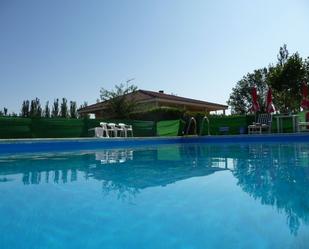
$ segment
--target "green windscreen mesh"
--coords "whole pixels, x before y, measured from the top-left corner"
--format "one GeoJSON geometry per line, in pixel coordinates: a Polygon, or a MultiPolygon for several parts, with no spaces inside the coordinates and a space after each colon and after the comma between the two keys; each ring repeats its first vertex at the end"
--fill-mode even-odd
{"type": "MultiPolygon", "coordinates": [[[[308,122],[309,119],[308,115],[309,117],[309,112],[307,111],[304,111],[300,112],[297,114],[298,122],[308,122]]],[[[300,125],[298,128],[299,131],[307,131],[309,130],[309,126],[304,125],[300,125]]]]}
{"type": "Polygon", "coordinates": [[[183,128],[183,122],[180,120],[170,120],[166,121],[161,121],[157,122],[157,135],[160,136],[176,136],[180,135],[183,128]]]}
{"type": "MultiPolygon", "coordinates": [[[[85,119],[44,118],[34,118],[8,117],[0,117],[0,139],[13,138],[58,138],[81,137],[93,136],[94,134],[89,134],[89,129],[100,126],[100,122],[124,123],[133,126],[134,137],[156,136],[174,136],[181,135],[184,128],[184,122],[181,120],[167,120],[158,122],[150,121],[124,120],[85,119]]],[[[218,135],[221,128],[224,127],[229,127],[229,134],[237,134],[241,133],[241,130],[246,132],[247,126],[255,120],[250,116],[211,116],[209,118],[210,123],[209,128],[211,135],[218,135]]],[[[292,117],[282,119],[283,132],[293,132],[292,117]]],[[[201,126],[201,120],[198,120],[198,133],[199,135],[202,128],[202,135],[207,135],[208,131],[208,123],[204,122],[201,126]]],[[[305,121],[305,112],[299,114],[301,115],[300,121],[305,121]]],[[[276,130],[276,124],[275,119],[273,119],[272,126],[273,131],[276,130]]]]}
{"type": "Polygon", "coordinates": [[[226,129],[228,134],[239,134],[246,133],[247,128],[248,124],[252,124],[251,119],[247,122],[246,116],[209,116],[209,123],[205,120],[203,121],[202,119],[197,122],[199,122],[198,127],[199,125],[198,134],[204,135],[208,135],[208,128],[209,130],[210,135],[220,135],[223,133],[219,130],[223,130],[226,129]]]}
{"type": "Polygon", "coordinates": [[[134,136],[137,137],[142,137],[155,136],[155,122],[151,121],[132,121],[131,123],[133,128],[134,136]]]}
{"type": "Polygon", "coordinates": [[[59,138],[80,137],[82,134],[84,125],[83,120],[77,119],[52,119],[43,118],[39,119],[32,119],[31,129],[33,138],[59,138]]]}
{"type": "Polygon", "coordinates": [[[306,122],[306,112],[302,111],[304,112],[300,112],[296,115],[298,115],[298,118],[299,122],[306,122]]]}
{"type": "Polygon", "coordinates": [[[26,118],[10,117],[0,117],[0,139],[13,138],[31,138],[31,129],[30,127],[31,123],[31,119],[26,118]]]}

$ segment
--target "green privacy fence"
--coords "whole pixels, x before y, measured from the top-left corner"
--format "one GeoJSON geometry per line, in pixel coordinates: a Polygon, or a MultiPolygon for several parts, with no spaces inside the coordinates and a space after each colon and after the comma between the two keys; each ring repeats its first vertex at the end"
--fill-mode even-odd
{"type": "Polygon", "coordinates": [[[176,136],[181,135],[184,127],[184,122],[181,120],[168,120],[164,121],[161,121],[157,122],[157,135],[160,136],[176,136]]]}
{"type": "Polygon", "coordinates": [[[209,128],[208,124],[205,119],[202,127],[202,119],[198,119],[198,132],[202,128],[202,135],[206,135],[208,134],[208,127],[210,132],[211,135],[232,134],[240,134],[247,133],[247,127],[249,123],[255,119],[250,116],[210,116],[209,119],[209,128]]]}
{"type": "Polygon", "coordinates": [[[89,136],[89,129],[100,126],[100,122],[107,122],[124,123],[132,125],[134,132],[134,136],[141,137],[152,136],[156,136],[156,126],[155,122],[151,121],[120,120],[87,119],[73,119],[49,118],[51,119],[46,118],[34,119],[26,118],[4,117],[0,117],[0,139],[11,138],[58,138],[81,137],[85,137],[89,136]]]}
{"type": "Polygon", "coordinates": [[[5,117],[1,117],[0,120],[0,138],[28,138],[32,137],[31,130],[31,119],[25,118],[19,118],[5,117]]]}
{"type": "MultiPolygon", "coordinates": [[[[231,135],[240,134],[247,134],[247,127],[255,121],[256,121],[257,117],[253,115],[248,115],[236,116],[230,115],[232,116],[209,116],[209,130],[211,135],[218,135],[227,134],[231,135]]],[[[280,118],[279,124],[283,133],[289,133],[293,132],[293,123],[292,118],[293,117],[289,116],[285,118],[280,118]]],[[[202,127],[202,118],[197,119],[198,127],[198,131],[202,130],[202,135],[208,135],[208,124],[205,120],[202,127]]],[[[275,117],[279,115],[274,115],[272,121],[271,133],[277,133],[277,120],[275,117]]]]}
{"type": "Polygon", "coordinates": [[[83,136],[84,124],[83,120],[77,119],[48,119],[42,118],[40,119],[32,119],[31,128],[32,137],[35,138],[56,138],[54,137],[62,138],[75,137],[79,137],[83,136]]]}
{"type": "MultiPolygon", "coordinates": [[[[174,136],[181,135],[184,128],[184,122],[179,120],[152,121],[130,120],[115,120],[93,119],[73,119],[49,118],[51,119],[44,118],[36,119],[13,117],[0,117],[0,139],[11,138],[57,138],[80,137],[85,137],[90,136],[89,129],[99,126],[100,122],[104,122],[125,123],[133,126],[134,136],[138,137],[157,136],[174,136]]],[[[210,125],[209,129],[211,135],[234,134],[240,134],[247,133],[247,127],[255,120],[255,116],[209,116],[210,125]],[[228,129],[222,129],[222,127],[228,129]]],[[[283,132],[293,132],[293,127],[292,118],[281,118],[283,132]]],[[[202,127],[202,118],[197,118],[197,129],[198,133],[202,129],[202,135],[207,135],[208,131],[208,125],[205,121],[202,127]]],[[[277,132],[276,119],[273,117],[272,128],[272,132],[277,132]]]]}

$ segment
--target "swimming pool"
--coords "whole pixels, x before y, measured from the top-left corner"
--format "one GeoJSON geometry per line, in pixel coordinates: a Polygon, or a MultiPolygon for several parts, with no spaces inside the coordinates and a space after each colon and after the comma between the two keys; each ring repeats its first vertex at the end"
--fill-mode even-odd
{"type": "Polygon", "coordinates": [[[49,151],[50,146],[41,146],[41,151],[29,151],[31,144],[27,146],[23,145],[13,153],[6,153],[3,146],[0,158],[0,248],[67,248],[102,248],[106,249],[149,248],[195,248],[308,248],[309,238],[309,143],[302,141],[276,141],[264,143],[259,142],[221,143],[217,142],[206,143],[192,139],[184,143],[178,140],[139,144],[111,148],[83,147],[80,151],[77,145],[74,150],[49,151]]]}

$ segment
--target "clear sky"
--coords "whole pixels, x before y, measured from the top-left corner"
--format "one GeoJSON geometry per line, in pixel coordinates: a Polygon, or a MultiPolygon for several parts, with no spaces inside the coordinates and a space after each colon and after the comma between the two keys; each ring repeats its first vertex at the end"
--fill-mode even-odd
{"type": "Polygon", "coordinates": [[[248,72],[275,62],[279,47],[286,43],[290,53],[298,51],[303,57],[309,56],[309,0],[220,0],[216,1],[198,0],[86,0],[26,0],[0,0],[0,108],[6,106],[11,111],[19,112],[22,100],[38,97],[43,101],[64,97],[81,102],[95,103],[101,87],[112,89],[114,85],[132,78],[136,79],[134,83],[141,89],[157,91],[161,89],[168,93],[225,104],[233,86],[248,72]]]}

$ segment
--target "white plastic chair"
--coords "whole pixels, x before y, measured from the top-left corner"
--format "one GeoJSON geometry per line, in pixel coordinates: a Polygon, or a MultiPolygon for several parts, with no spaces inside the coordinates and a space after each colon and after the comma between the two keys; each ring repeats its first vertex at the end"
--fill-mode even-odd
{"type": "Polygon", "coordinates": [[[95,127],[94,129],[95,137],[101,138],[101,136],[102,138],[104,133],[102,128],[100,127],[95,127]]]}
{"type": "Polygon", "coordinates": [[[118,130],[115,123],[108,123],[107,126],[109,129],[108,128],[109,132],[111,132],[115,138],[116,137],[117,137],[118,130]]]}
{"type": "Polygon", "coordinates": [[[103,122],[100,122],[100,126],[102,127],[103,132],[102,137],[104,137],[104,132],[106,136],[107,137],[111,137],[109,135],[109,131],[110,131],[107,126],[107,123],[103,122]]]}
{"type": "Polygon", "coordinates": [[[120,123],[118,124],[119,128],[118,126],[118,130],[120,133],[121,138],[122,136],[127,137],[126,125],[124,123],[120,123]]]}
{"type": "Polygon", "coordinates": [[[127,125],[123,123],[119,123],[119,127],[120,127],[122,133],[124,133],[124,136],[127,137],[128,137],[128,132],[130,132],[132,137],[133,137],[133,130],[132,125],[127,125]]]}
{"type": "Polygon", "coordinates": [[[126,134],[127,137],[128,135],[128,132],[130,132],[132,138],[133,136],[133,129],[132,125],[126,125],[125,129],[126,131],[127,136],[126,134]]]}

